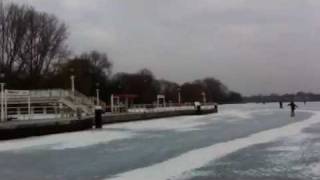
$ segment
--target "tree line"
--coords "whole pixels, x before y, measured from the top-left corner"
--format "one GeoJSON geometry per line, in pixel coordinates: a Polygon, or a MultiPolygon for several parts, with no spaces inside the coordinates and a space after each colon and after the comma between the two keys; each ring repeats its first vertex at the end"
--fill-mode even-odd
{"type": "Polygon", "coordinates": [[[151,103],[155,101],[156,95],[161,94],[165,94],[167,101],[178,102],[178,92],[181,92],[182,102],[202,101],[202,93],[206,93],[206,98],[208,102],[230,103],[241,102],[242,98],[241,94],[230,90],[220,81],[212,77],[202,79],[180,84],[166,80],[158,80],[150,70],[146,69],[142,69],[135,73],[126,73],[124,72],[112,74],[112,64],[106,53],[94,51],[85,52],[79,55],[73,55],[67,44],[67,40],[69,33],[66,24],[60,20],[54,15],[38,11],[30,6],[11,3],[7,4],[0,2],[0,81],[6,82],[6,87],[13,89],[34,89],[61,88],[70,89],[70,76],[75,75],[75,85],[77,90],[89,96],[94,96],[97,88],[101,90],[101,99],[108,102],[111,94],[133,94],[137,95],[136,103],[151,103]]]}
{"type": "Polygon", "coordinates": [[[303,102],[312,101],[320,101],[320,94],[317,94],[309,92],[304,92],[300,91],[300,92],[288,94],[275,94],[275,93],[267,95],[256,95],[245,97],[243,98],[244,102],[248,102],[263,103],[273,102],[286,101],[286,102],[293,101],[303,102]]]}

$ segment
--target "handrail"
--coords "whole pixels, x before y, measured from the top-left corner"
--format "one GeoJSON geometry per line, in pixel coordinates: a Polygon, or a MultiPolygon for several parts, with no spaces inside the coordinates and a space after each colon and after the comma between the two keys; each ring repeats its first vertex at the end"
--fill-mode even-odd
{"type": "MultiPolygon", "coordinates": [[[[128,110],[128,112],[160,112],[171,111],[188,110],[195,109],[195,106],[191,103],[187,103],[183,104],[171,104],[171,106],[162,107],[158,107],[152,104],[142,104],[132,105],[128,110]]],[[[215,103],[205,103],[207,104],[203,104],[202,107],[204,109],[214,109],[217,104],[215,103]]]]}

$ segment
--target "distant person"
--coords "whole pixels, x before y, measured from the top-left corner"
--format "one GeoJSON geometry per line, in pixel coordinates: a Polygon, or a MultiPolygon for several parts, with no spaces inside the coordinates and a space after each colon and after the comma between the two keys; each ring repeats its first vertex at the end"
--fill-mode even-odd
{"type": "Polygon", "coordinates": [[[283,102],[281,101],[279,101],[279,105],[280,109],[283,109],[283,102]]]}
{"type": "Polygon", "coordinates": [[[287,105],[290,106],[291,110],[291,117],[295,117],[295,111],[298,106],[292,101],[287,105]]]}

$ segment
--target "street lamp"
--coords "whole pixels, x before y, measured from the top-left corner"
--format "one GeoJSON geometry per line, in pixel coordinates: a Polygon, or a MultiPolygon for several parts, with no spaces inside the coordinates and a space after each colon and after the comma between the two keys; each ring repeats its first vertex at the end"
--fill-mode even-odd
{"type": "Polygon", "coordinates": [[[99,87],[99,83],[96,83],[96,102],[98,107],[100,105],[99,94],[99,90],[100,92],[99,87]]]}
{"type": "Polygon", "coordinates": [[[0,73],[0,78],[2,82],[0,82],[1,90],[1,122],[4,122],[5,121],[4,110],[4,89],[5,85],[4,80],[5,75],[4,73],[0,73]]]}
{"type": "Polygon", "coordinates": [[[178,103],[180,106],[181,102],[181,88],[180,87],[176,90],[178,90],[178,103]]]}
{"type": "Polygon", "coordinates": [[[204,105],[206,102],[206,93],[204,92],[200,93],[202,94],[203,102],[204,105]]]}
{"type": "Polygon", "coordinates": [[[75,77],[73,73],[74,73],[74,69],[72,67],[70,70],[71,74],[70,78],[71,82],[71,87],[72,95],[75,96],[75,77]]]}

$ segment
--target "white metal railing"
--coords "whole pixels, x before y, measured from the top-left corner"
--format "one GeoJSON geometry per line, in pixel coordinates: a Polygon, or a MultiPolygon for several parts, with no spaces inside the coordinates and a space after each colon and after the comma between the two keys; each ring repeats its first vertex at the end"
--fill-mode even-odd
{"type": "MultiPolygon", "coordinates": [[[[29,114],[29,116],[36,114],[71,114],[75,115],[75,110],[82,107],[83,112],[88,113],[94,113],[95,102],[93,98],[88,97],[81,93],[77,91],[72,92],[71,90],[55,89],[51,89],[49,90],[34,90],[30,91],[29,97],[32,103],[27,106],[23,107],[28,101],[27,99],[23,99],[17,95],[17,97],[13,96],[6,98],[14,103],[7,107],[5,114],[8,114],[8,116],[29,114]],[[64,101],[58,101],[64,99],[70,103],[61,103],[64,101]]],[[[137,113],[160,112],[176,111],[187,110],[191,110],[195,109],[194,103],[185,103],[181,104],[173,103],[166,103],[165,106],[157,107],[157,104],[139,104],[131,105],[128,109],[124,109],[124,111],[118,111],[121,112],[137,113]]],[[[218,104],[214,103],[206,103],[202,105],[202,109],[213,109],[218,104]]],[[[106,104],[102,101],[100,101],[102,106],[106,106],[106,104]]],[[[123,108],[121,105],[119,108],[123,108]]]]}
{"type": "Polygon", "coordinates": [[[178,106],[180,107],[176,106],[178,107],[163,107],[147,108],[130,108],[129,107],[128,112],[143,113],[142,112],[144,113],[153,112],[161,112],[176,111],[187,110],[191,110],[195,108],[192,106],[178,106]]]}
{"type": "Polygon", "coordinates": [[[22,120],[35,119],[36,116],[36,119],[48,119],[49,117],[56,118],[60,118],[71,117],[72,114],[69,108],[65,106],[52,105],[40,106],[31,106],[29,110],[29,107],[25,106],[17,105],[19,106],[13,106],[7,107],[6,112],[6,119],[9,120],[15,119],[18,120],[22,120]]]}
{"type": "Polygon", "coordinates": [[[61,89],[50,89],[48,90],[31,90],[30,92],[30,96],[33,97],[39,97],[43,98],[48,97],[64,97],[69,96],[71,95],[69,91],[61,89]]]}
{"type": "Polygon", "coordinates": [[[4,113],[6,118],[28,117],[30,120],[30,117],[36,115],[38,116],[58,114],[65,117],[76,114],[71,112],[80,107],[82,109],[87,111],[83,111],[90,114],[94,112],[94,108],[95,104],[93,100],[87,97],[81,93],[77,91],[73,92],[71,90],[57,89],[49,89],[47,90],[31,90],[24,96],[12,94],[6,96],[4,100],[8,105],[5,109],[4,113]],[[64,99],[70,102],[70,104],[64,104],[62,100],[64,99]],[[68,106],[71,105],[71,107],[68,106]]]}
{"type": "MultiPolygon", "coordinates": [[[[94,107],[94,101],[86,96],[80,92],[78,91],[73,92],[75,93],[74,96],[75,99],[74,100],[78,103],[90,105],[93,105],[94,107]]],[[[72,91],[70,89],[69,93],[72,94],[70,97],[73,97],[72,91]]]]}
{"type": "MultiPolygon", "coordinates": [[[[191,103],[188,103],[184,104],[172,104],[171,106],[161,107],[157,107],[152,104],[142,104],[132,105],[128,110],[128,112],[135,113],[140,113],[157,112],[161,112],[176,111],[187,110],[191,110],[195,109],[195,106],[191,103]]],[[[216,108],[217,103],[207,103],[203,105],[200,107],[203,109],[212,109],[216,108]]]]}
{"type": "MultiPolygon", "coordinates": [[[[75,101],[77,101],[77,103],[87,105],[92,106],[92,109],[95,105],[95,103],[96,97],[89,97],[85,95],[78,91],[75,91],[75,101]]],[[[105,108],[106,104],[106,103],[100,99],[99,98],[99,102],[100,106],[104,106],[105,108]]],[[[70,93],[72,93],[71,90],[70,93]]]]}

